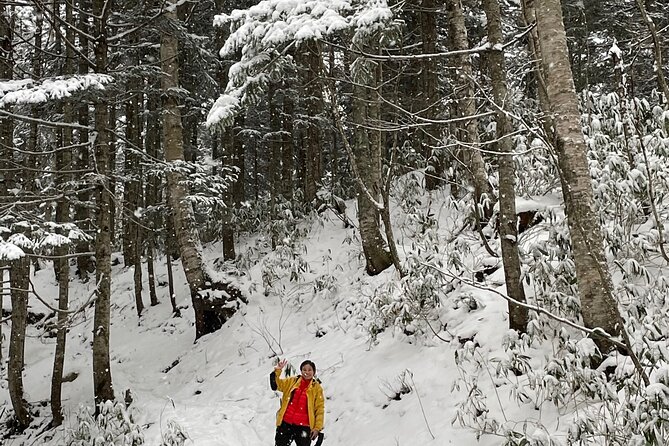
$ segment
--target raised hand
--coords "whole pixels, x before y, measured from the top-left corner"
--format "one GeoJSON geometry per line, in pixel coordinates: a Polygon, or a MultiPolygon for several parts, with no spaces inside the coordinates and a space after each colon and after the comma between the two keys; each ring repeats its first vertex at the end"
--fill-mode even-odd
{"type": "Polygon", "coordinates": [[[281,359],[276,366],[277,369],[283,369],[287,364],[287,360],[285,359],[281,359]]]}

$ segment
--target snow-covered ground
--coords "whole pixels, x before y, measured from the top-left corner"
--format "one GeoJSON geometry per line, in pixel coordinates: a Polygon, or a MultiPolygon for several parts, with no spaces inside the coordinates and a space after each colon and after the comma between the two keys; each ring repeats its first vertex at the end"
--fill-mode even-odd
{"type": "MultiPolygon", "coordinates": [[[[377,286],[399,278],[392,268],[375,277],[366,276],[358,242],[347,243],[354,233],[334,217],[325,215],[324,222],[313,222],[303,255],[312,270],[298,283],[284,282],[287,287],[282,299],[277,293],[263,294],[260,262],[236,281],[249,296],[249,303],[220,330],[194,342],[193,314],[181,266],[174,262],[178,302],[184,317],[171,317],[164,257],[157,261],[160,305],[147,308],[139,321],[135,311],[131,268],[113,267],[111,344],[112,374],[116,396],[121,400],[126,389],[130,389],[135,399],[132,406],[137,422],[143,426],[146,444],[158,446],[170,420],[176,421],[190,437],[186,444],[200,446],[257,446],[273,444],[275,413],[279,406],[279,395],[269,389],[268,378],[278,354],[296,368],[307,357],[314,361],[326,395],[325,446],[346,445],[412,446],[425,445],[500,445],[504,438],[484,435],[480,438],[454,421],[458,404],[467,399],[470,389],[453,387],[463,374],[456,366],[454,353],[461,344],[456,338],[472,339],[479,344],[484,355],[503,354],[502,340],[507,332],[506,302],[491,293],[471,288],[480,305],[474,312],[457,308],[444,308],[447,330],[437,327],[438,336],[417,339],[388,329],[371,342],[368,334],[351,322],[343,308],[360,296],[371,294],[377,286]],[[313,293],[313,278],[327,272],[337,278],[337,290],[332,293],[313,293]],[[393,399],[407,385],[412,391],[393,399]]],[[[78,406],[93,404],[91,353],[93,308],[77,316],[68,338],[65,373],[76,372],[78,377],[62,386],[66,419],[63,427],[39,435],[40,428],[29,430],[25,436],[6,439],[4,446],[65,445],[66,432],[73,427],[78,406]]],[[[27,399],[33,406],[48,400],[55,337],[47,338],[33,328],[26,344],[25,390],[27,399]]],[[[491,375],[483,369],[478,386],[488,400],[488,408],[510,422],[532,419],[551,427],[557,419],[553,409],[545,406],[539,410],[516,405],[506,390],[498,390],[491,382],[491,375]]],[[[58,287],[50,267],[37,272],[33,279],[41,294],[55,305],[58,287]]],[[[71,299],[73,308],[90,295],[94,281],[84,284],[74,279],[71,284],[71,299]]],[[[0,390],[0,409],[6,416],[11,407],[5,379],[0,390]]],[[[204,253],[211,266],[222,254],[220,246],[207,246],[204,253]]],[[[47,423],[51,412],[46,403],[37,422],[47,423]]],[[[491,284],[504,282],[501,269],[488,278],[491,284]]],[[[45,311],[34,298],[30,303],[33,313],[45,311]]],[[[349,202],[349,214],[354,217],[353,204],[349,202]]],[[[5,339],[2,350],[6,359],[7,343],[5,339]]],[[[148,290],[143,293],[148,306],[148,290]]],[[[242,253],[245,241],[237,247],[242,253]]]]}

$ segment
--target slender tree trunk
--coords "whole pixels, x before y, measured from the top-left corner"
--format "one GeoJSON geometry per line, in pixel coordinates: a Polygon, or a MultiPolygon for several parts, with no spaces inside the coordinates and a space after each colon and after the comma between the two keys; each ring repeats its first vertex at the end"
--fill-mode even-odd
{"type": "Polygon", "coordinates": [[[322,114],[323,108],[322,88],[320,84],[321,68],[321,49],[319,43],[315,40],[310,40],[301,44],[298,50],[298,59],[304,73],[302,77],[303,81],[303,93],[304,107],[309,120],[305,122],[302,130],[305,166],[304,181],[304,199],[306,203],[311,203],[316,197],[317,189],[321,179],[322,172],[321,163],[322,165],[321,136],[319,120],[322,114]]]}
{"type": "MultiPolygon", "coordinates": [[[[114,400],[114,391],[112,382],[109,343],[110,320],[111,276],[111,201],[109,177],[111,171],[109,147],[109,104],[104,96],[100,95],[95,102],[95,129],[96,133],[95,146],[96,169],[99,175],[96,197],[96,220],[97,230],[95,244],[97,298],[95,303],[93,349],[93,377],[96,408],[104,401],[114,400]]],[[[94,29],[96,38],[95,47],[96,73],[103,73],[107,71],[108,59],[106,35],[107,19],[110,13],[109,5],[106,0],[93,0],[94,29]]]]}
{"type": "MultiPolygon", "coordinates": [[[[336,119],[336,114],[334,108],[336,105],[336,101],[330,101],[331,107],[329,111],[331,120],[332,160],[331,166],[332,184],[332,194],[341,194],[341,190],[339,164],[338,137],[336,119]]],[[[333,46],[330,46],[328,57],[328,71],[329,83],[328,87],[330,92],[337,95],[337,82],[335,77],[336,67],[335,50],[333,46]]]]}
{"type": "Polygon", "coordinates": [[[664,102],[665,104],[669,103],[669,89],[664,74],[664,67],[663,62],[662,49],[660,41],[654,21],[647,12],[643,0],[636,0],[636,4],[649,31],[653,43],[655,64],[655,73],[656,71],[658,85],[664,96],[664,102]]]}
{"type": "MultiPolygon", "coordinates": [[[[233,185],[227,188],[223,194],[224,207],[221,211],[221,239],[223,247],[223,256],[224,260],[233,260],[236,258],[235,241],[235,235],[233,221],[235,202],[235,191],[236,183],[242,180],[243,176],[239,176],[233,185]]],[[[220,157],[221,168],[228,166],[235,166],[235,147],[237,136],[235,126],[237,119],[236,119],[230,127],[219,131],[215,140],[215,146],[220,157]]],[[[218,70],[218,79],[220,91],[224,91],[228,82],[229,63],[220,60],[218,70]]],[[[222,47],[228,35],[225,27],[216,27],[216,44],[218,48],[222,47]]],[[[229,8],[224,0],[217,0],[216,4],[219,11],[227,11],[229,8]]]]}
{"type": "MultiPolygon", "coordinates": [[[[560,0],[536,0],[535,7],[539,44],[542,57],[542,73],[545,79],[550,121],[554,130],[553,144],[557,153],[559,170],[563,180],[563,193],[568,220],[584,325],[590,328],[600,328],[614,336],[623,334],[622,319],[616,302],[611,294],[612,281],[604,253],[600,222],[595,207],[584,138],[581,128],[579,107],[570,66],[560,0]]],[[[608,340],[597,338],[596,342],[602,352],[607,353],[615,347],[608,340]]]]}
{"type": "MultiPolygon", "coordinates": [[[[58,278],[58,306],[56,343],[51,388],[51,407],[53,419],[52,424],[57,427],[62,424],[63,420],[61,394],[67,331],[67,311],[69,307],[69,277],[70,273],[69,262],[67,258],[67,246],[58,249],[56,253],[62,257],[53,262],[57,264],[58,278]]],[[[56,209],[56,222],[61,223],[70,222],[69,214],[70,208],[67,199],[63,198],[58,201],[56,209]]],[[[56,156],[56,165],[65,170],[71,169],[71,161],[69,152],[60,150],[56,156]]],[[[71,122],[73,117],[72,105],[66,104],[64,116],[65,122],[71,122]]],[[[71,130],[65,130],[64,133],[69,133],[63,137],[64,146],[71,144],[72,139],[71,130]]],[[[67,181],[64,177],[63,182],[67,181]]]]}
{"type": "MultiPolygon", "coordinates": [[[[281,170],[275,167],[280,163],[280,118],[276,104],[277,100],[274,94],[277,85],[273,85],[268,90],[267,103],[269,118],[269,135],[263,140],[268,144],[267,151],[269,154],[268,172],[267,179],[268,180],[270,217],[272,221],[279,221],[282,217],[277,208],[277,199],[280,194],[280,188],[278,182],[281,170]]],[[[278,234],[275,230],[271,230],[271,245],[274,250],[277,245],[277,237],[282,237],[282,234],[278,234]]],[[[275,228],[274,223],[270,227],[275,228]]]]}
{"type": "MultiPolygon", "coordinates": [[[[176,302],[176,296],[174,284],[173,267],[173,259],[175,258],[171,253],[179,251],[174,230],[174,219],[172,213],[173,211],[170,209],[165,222],[166,226],[166,264],[168,276],[168,290],[173,311],[173,317],[181,317],[181,315],[176,302]]],[[[169,197],[170,192],[167,189],[166,194],[166,200],[168,204],[172,202],[169,197]]]]}
{"type": "Polygon", "coordinates": [[[26,429],[30,424],[32,417],[28,410],[28,403],[24,400],[23,371],[27,322],[28,308],[28,281],[30,270],[30,264],[29,257],[25,256],[12,262],[10,274],[12,290],[11,292],[12,318],[9,349],[8,376],[8,388],[17,423],[21,430],[26,429]]]}
{"type": "MultiPolygon", "coordinates": [[[[109,182],[110,200],[109,204],[110,214],[109,221],[110,219],[110,240],[116,240],[116,226],[117,221],[116,214],[116,202],[115,198],[117,193],[117,177],[116,173],[117,157],[117,152],[116,148],[117,142],[115,132],[113,133],[109,133],[108,142],[108,151],[109,157],[108,161],[109,171],[109,182]]],[[[117,108],[116,106],[118,102],[117,97],[113,97],[110,101],[107,102],[109,129],[115,131],[117,118],[117,108]]]]}
{"type": "Polygon", "coordinates": [[[240,115],[235,118],[235,124],[233,132],[234,140],[233,146],[234,154],[234,165],[237,169],[238,177],[233,186],[233,200],[235,204],[241,203],[246,200],[246,191],[245,186],[246,166],[245,146],[242,138],[238,136],[244,126],[244,117],[240,115]]]}
{"type": "MultiPolygon", "coordinates": [[[[474,197],[478,213],[480,208],[480,215],[486,219],[491,216],[494,203],[494,198],[492,188],[489,182],[483,159],[481,153],[478,149],[480,145],[478,129],[478,120],[473,117],[476,113],[475,91],[473,83],[473,72],[469,55],[462,55],[453,57],[454,65],[458,68],[455,78],[455,83],[459,88],[459,98],[457,107],[459,117],[472,117],[465,122],[464,126],[459,129],[459,140],[464,142],[468,146],[461,150],[461,158],[464,164],[469,170],[474,188],[474,197]]],[[[450,38],[453,46],[452,50],[468,50],[469,46],[461,0],[447,0],[450,38]]]]}
{"type": "Polygon", "coordinates": [[[293,139],[294,101],[292,95],[292,87],[288,81],[284,80],[283,85],[283,91],[282,116],[281,125],[282,129],[281,152],[281,193],[287,201],[293,198],[293,180],[292,176],[293,168],[293,156],[294,148],[293,139]]]}
{"type": "MultiPolygon", "coordinates": [[[[82,99],[78,108],[78,123],[82,128],[78,130],[79,138],[79,148],[76,158],[75,168],[82,171],[90,168],[90,149],[89,145],[90,137],[88,128],[90,122],[89,111],[89,103],[86,99],[82,99]]],[[[91,184],[83,184],[77,198],[78,203],[75,207],[75,220],[78,227],[83,231],[90,232],[91,213],[87,205],[91,199],[91,193],[87,190],[91,184]]],[[[90,32],[89,14],[90,8],[90,0],[79,0],[78,5],[80,10],[78,28],[84,32],[78,34],[80,51],[85,55],[89,55],[89,42],[85,34],[90,32]]],[[[94,270],[93,263],[90,255],[77,256],[77,272],[82,281],[87,281],[90,273],[94,270]]],[[[80,239],[77,243],[77,252],[91,252],[91,246],[88,240],[80,239]]],[[[80,59],[78,69],[78,73],[82,75],[88,74],[89,68],[87,61],[80,59]]]]}
{"type": "MultiPolygon", "coordinates": [[[[0,195],[2,202],[6,201],[8,194],[8,190],[13,187],[13,175],[10,170],[13,154],[12,149],[14,145],[13,137],[14,131],[14,123],[12,117],[0,115],[0,173],[2,174],[0,178],[0,195]]],[[[11,8],[4,2],[0,2],[0,79],[12,80],[14,76],[13,45],[14,21],[11,8]]],[[[4,110],[11,111],[11,107],[7,106],[4,110]]]]}
{"type": "MultiPolygon", "coordinates": [[[[513,142],[508,135],[512,132],[512,128],[504,109],[509,103],[506,79],[506,70],[504,58],[500,8],[498,0],[484,0],[483,5],[487,19],[488,35],[488,41],[493,49],[489,55],[489,66],[493,92],[493,98],[498,109],[496,117],[497,125],[497,138],[496,149],[500,154],[498,158],[499,168],[499,230],[507,292],[508,296],[517,301],[522,302],[526,301],[521,275],[521,267],[517,242],[517,220],[515,200],[515,169],[513,157],[513,142]]],[[[525,333],[527,329],[528,317],[528,309],[509,303],[509,328],[525,333]]]]}
{"type": "MultiPolygon", "coordinates": [[[[437,125],[433,124],[421,130],[422,151],[428,155],[425,182],[426,189],[433,190],[443,185],[444,156],[433,148],[441,144],[440,130],[437,125]]],[[[440,100],[437,89],[438,83],[437,63],[435,59],[425,58],[421,63],[422,107],[425,118],[432,119],[438,117],[440,110],[440,100]]],[[[422,40],[422,50],[424,54],[433,54],[437,52],[437,26],[436,22],[437,16],[437,0],[422,0],[420,14],[420,28],[422,40]]]]}
{"type": "MultiPolygon", "coordinates": [[[[140,104],[143,102],[139,79],[131,76],[128,81],[128,87],[126,93],[132,95],[125,105],[126,139],[133,147],[126,147],[125,158],[124,162],[126,181],[124,188],[123,237],[124,262],[126,266],[134,266],[134,291],[137,314],[140,318],[145,306],[142,299],[142,267],[141,263],[142,243],[142,227],[139,222],[138,210],[143,207],[142,192],[142,170],[137,152],[142,146],[140,111],[140,104]]],[[[139,56],[134,49],[130,59],[130,64],[136,66],[140,64],[139,56]]],[[[136,37],[131,40],[136,43],[136,37]]]]}
{"type": "MultiPolygon", "coordinates": [[[[23,183],[23,187],[26,192],[34,192],[35,186],[35,173],[37,169],[37,158],[36,153],[39,149],[38,144],[39,129],[38,122],[40,111],[39,107],[35,105],[31,107],[31,116],[34,120],[30,122],[27,146],[27,150],[30,154],[24,156],[23,165],[27,167],[20,176],[23,183]]],[[[43,14],[37,14],[35,18],[33,53],[31,58],[32,72],[32,76],[38,83],[42,76],[42,48],[43,18],[43,14]]]]}
{"type": "MultiPolygon", "coordinates": [[[[13,59],[13,42],[14,23],[11,9],[4,1],[0,1],[0,79],[12,80],[14,76],[13,59]]],[[[12,187],[12,176],[9,170],[12,155],[14,124],[11,117],[0,115],[0,175],[0,203],[5,203],[8,195],[8,190],[12,187]]],[[[2,317],[2,311],[5,292],[5,276],[4,272],[7,268],[0,268],[0,278],[2,278],[2,285],[0,288],[0,317],[2,317]]],[[[4,367],[4,358],[2,354],[2,341],[4,337],[2,330],[2,324],[0,324],[0,372],[4,367]]],[[[11,111],[11,107],[6,107],[6,111],[11,111]]]]}
{"type": "MultiPolygon", "coordinates": [[[[150,302],[153,307],[159,303],[156,290],[155,263],[156,241],[156,228],[159,227],[159,214],[154,210],[158,203],[158,195],[160,184],[160,178],[154,174],[149,177],[147,181],[146,192],[146,204],[147,208],[152,210],[148,218],[148,228],[146,232],[147,248],[147,262],[150,302]]],[[[158,160],[161,153],[160,143],[161,139],[160,134],[160,120],[158,112],[160,104],[158,93],[159,87],[155,87],[155,91],[149,92],[147,100],[147,109],[152,111],[147,115],[146,126],[145,149],[150,158],[158,160]]]]}
{"type": "MultiPolygon", "coordinates": [[[[63,423],[62,402],[62,384],[67,334],[67,311],[69,307],[69,283],[70,269],[69,260],[64,256],[68,251],[68,246],[58,248],[57,253],[63,257],[54,261],[54,267],[57,272],[57,277],[59,286],[58,299],[57,330],[51,386],[51,400],[52,426],[59,426],[63,423]]],[[[70,175],[57,172],[72,170],[72,153],[68,150],[59,150],[55,157],[55,181],[64,193],[68,189],[66,185],[70,179],[70,175]]],[[[70,223],[70,206],[67,198],[61,198],[56,205],[56,223],[70,223]]],[[[74,73],[74,52],[70,45],[65,45],[65,52],[66,58],[63,71],[66,76],[74,73]]],[[[66,100],[63,106],[63,119],[65,123],[74,122],[74,107],[72,101],[66,100]]],[[[62,133],[62,147],[73,145],[73,133],[71,128],[63,128],[62,133]]],[[[67,24],[74,24],[73,8],[71,3],[65,3],[65,20],[67,24]]],[[[74,30],[71,26],[66,29],[66,37],[69,42],[74,42],[74,30]]],[[[54,11],[56,11],[57,0],[54,0],[54,11]]]]}
{"type": "MultiPolygon", "coordinates": [[[[139,191],[137,186],[139,173],[135,170],[137,166],[135,161],[136,157],[134,151],[141,146],[141,136],[139,132],[139,101],[137,96],[139,92],[138,78],[129,77],[126,86],[126,93],[132,96],[125,101],[125,136],[127,141],[137,147],[126,147],[124,155],[124,173],[125,179],[123,195],[123,208],[122,216],[123,236],[122,240],[124,264],[127,267],[134,265],[135,257],[136,226],[135,222],[136,218],[135,213],[138,207],[137,199],[139,191]]],[[[138,57],[134,56],[129,62],[130,65],[139,65],[138,57]]],[[[137,39],[133,39],[135,45],[137,39]]]]}
{"type": "MultiPolygon", "coordinates": [[[[221,211],[221,239],[223,246],[223,258],[226,260],[234,260],[236,257],[234,229],[232,219],[233,219],[234,197],[234,188],[230,186],[223,194],[224,207],[221,211]]],[[[234,153],[235,137],[233,128],[227,128],[220,132],[221,158],[221,167],[234,165],[234,153]]]]}

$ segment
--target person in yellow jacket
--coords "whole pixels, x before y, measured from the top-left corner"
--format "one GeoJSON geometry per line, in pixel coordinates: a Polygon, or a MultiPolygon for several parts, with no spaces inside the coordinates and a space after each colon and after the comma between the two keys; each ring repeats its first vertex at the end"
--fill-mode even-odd
{"type": "Polygon", "coordinates": [[[287,360],[281,360],[276,366],[272,377],[277,389],[282,392],[281,407],[277,413],[276,426],[275,446],[290,446],[294,440],[296,446],[309,446],[312,440],[318,438],[324,423],[324,398],[322,386],[318,380],[314,378],[316,367],[312,361],[306,360],[300,366],[300,376],[281,378],[282,369],[287,365],[287,360]]]}

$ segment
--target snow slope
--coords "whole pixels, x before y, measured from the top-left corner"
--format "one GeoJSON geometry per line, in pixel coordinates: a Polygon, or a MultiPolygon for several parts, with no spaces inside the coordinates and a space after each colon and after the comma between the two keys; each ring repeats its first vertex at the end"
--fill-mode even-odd
{"type": "MultiPolygon", "coordinates": [[[[171,318],[164,257],[157,261],[160,305],[147,308],[139,321],[135,312],[131,269],[114,266],[111,341],[112,374],[117,399],[129,388],[133,394],[135,419],[145,427],[145,444],[158,446],[170,420],[176,421],[189,435],[188,446],[257,446],[273,444],[275,413],[279,405],[279,394],[269,390],[268,375],[279,355],[296,368],[306,357],[314,361],[326,395],[325,445],[413,446],[424,445],[502,445],[500,436],[477,437],[454,421],[457,405],[468,398],[468,388],[453,388],[463,372],[456,367],[454,352],[466,342],[455,340],[471,338],[492,356],[502,354],[501,345],[506,332],[506,303],[492,293],[470,288],[480,305],[474,312],[455,307],[443,309],[448,328],[421,340],[390,329],[380,334],[375,342],[342,309],[351,301],[398,277],[392,268],[375,277],[366,276],[358,242],[349,243],[354,230],[343,228],[340,220],[326,214],[324,220],[312,222],[304,256],[311,269],[300,283],[287,282],[283,298],[276,293],[263,294],[260,262],[235,281],[248,293],[249,304],[218,331],[194,342],[193,316],[184,277],[179,264],[175,262],[178,304],[183,307],[183,317],[171,318]],[[337,290],[332,293],[313,293],[313,278],[327,272],[337,278],[337,290]],[[413,390],[393,399],[406,386],[413,390]]],[[[64,445],[67,431],[72,428],[79,405],[91,405],[93,400],[91,360],[92,307],[77,317],[68,337],[65,373],[77,372],[79,377],[63,386],[66,421],[62,427],[46,432],[41,428],[50,418],[49,406],[40,407],[34,429],[4,442],[5,446],[64,445]]],[[[44,337],[40,331],[32,328],[26,347],[25,387],[27,400],[35,405],[48,400],[54,339],[44,337]]],[[[550,427],[559,419],[551,408],[536,410],[515,404],[507,391],[500,391],[492,384],[490,372],[482,371],[479,386],[487,398],[489,409],[510,421],[534,419],[550,427]]],[[[36,272],[33,279],[41,295],[55,304],[57,285],[50,267],[36,272]]],[[[92,282],[85,284],[73,279],[71,291],[72,306],[85,300],[92,290],[92,282]]],[[[0,410],[6,416],[11,407],[4,379],[0,391],[0,410]]],[[[219,246],[207,246],[204,254],[212,266],[222,253],[219,246]]],[[[488,278],[492,284],[504,281],[500,269],[488,278]]],[[[31,311],[44,311],[38,301],[31,300],[31,311]]],[[[3,342],[3,358],[8,346],[3,342]]]]}

